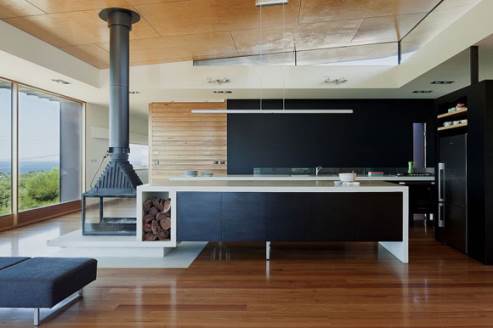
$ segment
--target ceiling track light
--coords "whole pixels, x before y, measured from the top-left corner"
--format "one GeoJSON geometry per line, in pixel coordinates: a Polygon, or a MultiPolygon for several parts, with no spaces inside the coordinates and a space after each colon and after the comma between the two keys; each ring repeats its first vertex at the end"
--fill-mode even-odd
{"type": "Polygon", "coordinates": [[[348,80],[347,79],[343,77],[332,79],[329,77],[322,82],[325,84],[331,84],[338,85],[343,84],[348,82],[348,80]]]}
{"type": "Polygon", "coordinates": [[[128,94],[132,95],[136,95],[140,94],[140,91],[137,91],[133,90],[128,92],[130,93],[128,94]]]}
{"type": "Polygon", "coordinates": [[[230,90],[214,90],[213,93],[216,94],[232,94],[232,91],[230,90]]]}
{"type": "Polygon", "coordinates": [[[59,84],[66,85],[72,84],[71,83],[65,80],[61,79],[51,79],[51,81],[59,84]]]}
{"type": "Polygon", "coordinates": [[[232,81],[228,78],[208,78],[207,82],[210,84],[214,84],[219,85],[230,83],[232,81]]]}
{"type": "Polygon", "coordinates": [[[449,80],[435,80],[437,81],[432,81],[431,84],[434,85],[449,85],[455,83],[455,81],[449,80]]]}
{"type": "Polygon", "coordinates": [[[431,90],[414,90],[413,93],[416,94],[430,94],[434,92],[431,90]]]}

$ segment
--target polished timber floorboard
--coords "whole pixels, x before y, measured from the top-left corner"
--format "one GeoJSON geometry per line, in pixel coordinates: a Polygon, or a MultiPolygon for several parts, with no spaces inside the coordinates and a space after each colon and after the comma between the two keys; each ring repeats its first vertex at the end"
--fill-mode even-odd
{"type": "MultiPolygon", "coordinates": [[[[411,230],[410,265],[402,264],[372,243],[341,243],[298,245],[273,245],[272,260],[268,267],[264,260],[265,251],[262,244],[244,245],[228,245],[220,261],[218,246],[209,245],[189,269],[101,269],[98,273],[98,280],[85,289],[83,300],[45,323],[42,327],[279,327],[374,327],[468,327],[493,327],[493,267],[484,266],[433,240],[431,231],[425,232],[421,225],[411,230]]],[[[46,240],[78,228],[79,217],[75,214],[59,219],[53,220],[0,234],[0,255],[13,254],[29,247],[43,247],[46,240]]],[[[31,327],[32,311],[0,309],[0,327],[31,327]]]]}

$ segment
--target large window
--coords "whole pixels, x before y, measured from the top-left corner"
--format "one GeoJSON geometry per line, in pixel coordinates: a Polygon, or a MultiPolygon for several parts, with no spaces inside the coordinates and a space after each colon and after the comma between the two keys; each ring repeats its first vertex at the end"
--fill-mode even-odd
{"type": "Polygon", "coordinates": [[[46,92],[10,81],[0,79],[0,216],[18,213],[24,211],[67,202],[79,200],[81,194],[82,172],[82,142],[83,104],[46,92]]]}
{"type": "Polygon", "coordinates": [[[19,211],[59,203],[60,197],[60,103],[55,99],[28,88],[22,87],[19,92],[19,133],[19,211]]]}
{"type": "Polygon", "coordinates": [[[12,115],[12,86],[10,82],[2,80],[0,80],[0,216],[12,213],[12,169],[11,165],[12,153],[11,139],[12,135],[11,125],[12,115]]]}
{"type": "Polygon", "coordinates": [[[81,104],[30,88],[21,86],[19,90],[19,103],[18,107],[19,127],[19,179],[18,190],[20,211],[80,199],[81,171],[81,121],[82,115],[81,104]]]}

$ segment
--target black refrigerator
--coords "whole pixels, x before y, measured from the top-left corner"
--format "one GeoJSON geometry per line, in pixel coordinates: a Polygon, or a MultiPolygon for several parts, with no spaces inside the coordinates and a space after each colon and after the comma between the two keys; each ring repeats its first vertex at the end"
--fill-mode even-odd
{"type": "Polygon", "coordinates": [[[442,238],[445,243],[467,254],[468,250],[467,211],[467,134],[447,136],[440,136],[439,147],[438,180],[438,225],[442,230],[442,238]]]}

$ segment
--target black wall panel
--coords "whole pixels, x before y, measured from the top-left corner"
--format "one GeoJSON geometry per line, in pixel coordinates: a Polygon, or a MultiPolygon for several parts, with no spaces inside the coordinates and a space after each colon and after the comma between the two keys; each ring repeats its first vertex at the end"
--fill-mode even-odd
{"type": "MultiPolygon", "coordinates": [[[[395,100],[374,99],[370,100],[286,100],[286,109],[354,109],[356,114],[332,115],[318,114],[314,115],[244,114],[228,114],[228,174],[251,174],[254,167],[314,167],[320,165],[326,167],[405,167],[412,158],[412,122],[426,122],[432,127],[434,109],[432,100],[417,100],[399,99],[395,100]]],[[[228,100],[228,109],[255,109],[260,107],[259,100],[228,100]]],[[[428,128],[428,166],[434,166],[434,153],[433,130],[428,128]]],[[[269,109],[282,108],[282,100],[262,100],[262,108],[269,109]]]]}

